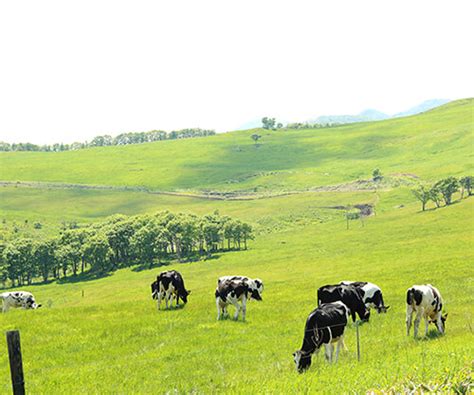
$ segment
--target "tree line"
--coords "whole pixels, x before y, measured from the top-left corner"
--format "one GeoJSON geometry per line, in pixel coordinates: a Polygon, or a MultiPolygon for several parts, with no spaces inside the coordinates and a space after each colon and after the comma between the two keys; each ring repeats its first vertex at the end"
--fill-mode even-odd
{"type": "Polygon", "coordinates": [[[148,267],[174,259],[180,261],[210,257],[218,251],[247,249],[248,240],[254,239],[251,225],[227,216],[221,216],[218,211],[202,216],[192,214],[165,211],[150,215],[140,215],[136,216],[114,215],[101,222],[82,227],[63,227],[57,236],[38,239],[27,237],[14,237],[8,241],[0,241],[0,280],[5,286],[9,280],[12,287],[32,283],[35,278],[44,281],[78,275],[87,271],[98,274],[111,272],[120,268],[141,265],[148,267]]]}
{"type": "Polygon", "coordinates": [[[467,192],[467,196],[471,196],[473,190],[474,176],[465,176],[458,179],[451,176],[436,182],[432,185],[421,185],[415,189],[412,190],[413,195],[422,203],[422,211],[425,211],[427,203],[431,201],[435,204],[438,209],[444,201],[446,206],[451,204],[453,195],[460,190],[461,194],[461,200],[467,192]]]}
{"type": "Polygon", "coordinates": [[[197,128],[189,128],[180,130],[168,132],[160,130],[154,130],[147,132],[137,132],[123,133],[113,137],[109,135],[102,135],[94,137],[90,142],[76,142],[69,144],[58,143],[50,145],[38,145],[30,143],[14,143],[10,144],[5,142],[0,142],[0,151],[35,151],[54,152],[83,149],[91,147],[106,146],[121,145],[138,144],[158,141],[211,136],[217,133],[213,130],[209,130],[197,128]]]}

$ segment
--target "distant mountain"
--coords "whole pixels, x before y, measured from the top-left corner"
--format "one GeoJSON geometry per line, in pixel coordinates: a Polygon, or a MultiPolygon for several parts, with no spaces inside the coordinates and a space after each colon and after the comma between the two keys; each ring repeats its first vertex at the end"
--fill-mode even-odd
{"type": "MultiPolygon", "coordinates": [[[[443,99],[430,99],[432,100],[427,100],[418,105],[407,110],[393,115],[389,115],[374,109],[368,109],[363,111],[356,115],[325,115],[303,121],[303,123],[308,123],[312,124],[316,123],[324,125],[329,124],[343,124],[361,122],[365,122],[378,121],[393,118],[413,115],[427,111],[447,103],[451,100],[443,99]]],[[[234,130],[244,130],[262,127],[261,119],[255,119],[241,125],[234,130]]],[[[277,122],[281,122],[285,125],[288,123],[277,118],[277,122]]]]}
{"type": "Polygon", "coordinates": [[[373,109],[369,109],[362,112],[357,115],[329,115],[321,116],[315,119],[308,120],[308,123],[331,124],[337,123],[341,124],[359,122],[376,121],[390,118],[390,116],[379,111],[373,109]]]}
{"type": "Polygon", "coordinates": [[[427,100],[422,103],[403,112],[398,113],[392,116],[393,117],[400,117],[418,114],[429,110],[444,104],[448,103],[450,100],[444,99],[430,99],[432,100],[427,100]]]}
{"type": "Polygon", "coordinates": [[[334,124],[336,123],[341,124],[359,122],[364,122],[377,121],[392,118],[413,115],[424,112],[449,102],[451,100],[443,99],[430,99],[432,100],[427,100],[420,104],[405,111],[393,115],[389,115],[374,109],[367,109],[356,115],[329,115],[319,116],[318,118],[307,120],[308,123],[330,124],[334,124]]]}

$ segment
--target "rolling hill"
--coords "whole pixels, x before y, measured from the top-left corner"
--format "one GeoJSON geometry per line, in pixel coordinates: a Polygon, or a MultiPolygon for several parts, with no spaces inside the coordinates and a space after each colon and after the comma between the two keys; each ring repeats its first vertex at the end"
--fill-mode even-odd
{"type": "Polygon", "coordinates": [[[468,99],[454,102],[419,115],[377,122],[352,124],[335,128],[299,131],[258,131],[262,136],[260,144],[254,145],[250,137],[254,130],[228,133],[199,140],[166,141],[133,146],[96,148],[67,152],[0,152],[0,181],[37,181],[95,185],[139,187],[163,191],[235,191],[239,192],[304,190],[316,187],[350,182],[360,178],[367,178],[374,168],[380,168],[384,174],[410,173],[420,178],[430,180],[447,175],[460,175],[469,170],[472,159],[472,142],[473,132],[472,119],[474,99],[468,99]]]}

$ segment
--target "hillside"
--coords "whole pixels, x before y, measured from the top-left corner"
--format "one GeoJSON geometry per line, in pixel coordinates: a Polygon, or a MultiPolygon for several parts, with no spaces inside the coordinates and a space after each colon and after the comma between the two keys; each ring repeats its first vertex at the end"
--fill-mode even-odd
{"type": "Polygon", "coordinates": [[[256,147],[250,137],[254,130],[235,132],[209,137],[204,140],[169,141],[122,147],[108,147],[56,153],[40,152],[0,152],[0,181],[36,181],[101,185],[144,187],[155,190],[170,191],[188,190],[195,191],[276,191],[303,190],[320,186],[338,184],[368,177],[376,166],[385,174],[409,173],[421,178],[432,179],[447,175],[460,175],[470,170],[472,163],[472,148],[474,99],[467,99],[454,102],[416,116],[369,123],[354,124],[333,128],[298,131],[257,131],[263,136],[256,147]]]}

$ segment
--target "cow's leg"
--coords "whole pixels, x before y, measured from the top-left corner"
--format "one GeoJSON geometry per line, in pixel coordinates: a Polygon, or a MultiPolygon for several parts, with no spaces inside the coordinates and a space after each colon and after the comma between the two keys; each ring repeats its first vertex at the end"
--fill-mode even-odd
{"type": "Polygon", "coordinates": [[[238,318],[240,311],[241,308],[239,302],[234,300],[233,302],[232,300],[232,303],[236,309],[236,311],[234,315],[234,320],[238,320],[238,318]]]}
{"type": "Polygon", "coordinates": [[[242,320],[245,321],[246,319],[246,304],[247,300],[245,296],[244,296],[242,300],[242,320]]]}
{"type": "Polygon", "coordinates": [[[412,324],[412,320],[413,310],[412,306],[408,305],[407,304],[406,317],[406,322],[407,336],[409,336],[410,329],[412,324]]]}
{"type": "Polygon", "coordinates": [[[170,308],[169,307],[169,303],[170,295],[171,294],[169,290],[167,290],[165,296],[166,309],[170,308]]]}
{"type": "Polygon", "coordinates": [[[157,307],[159,311],[160,309],[160,307],[163,295],[163,292],[159,291],[158,290],[157,301],[157,307]]]}
{"type": "Polygon", "coordinates": [[[332,361],[333,346],[332,343],[326,343],[328,344],[324,344],[325,348],[325,355],[326,359],[330,364],[332,361]]]}
{"type": "Polygon", "coordinates": [[[339,354],[341,347],[345,346],[344,341],[344,335],[341,335],[337,343],[336,350],[335,362],[339,361],[338,360],[339,354]]]}
{"type": "Polygon", "coordinates": [[[427,316],[424,317],[425,323],[425,337],[429,336],[428,335],[429,325],[429,317],[427,316]]]}
{"type": "Polygon", "coordinates": [[[219,299],[219,297],[216,297],[216,301],[217,313],[217,320],[220,320],[221,314],[221,309],[219,299]]]}
{"type": "Polygon", "coordinates": [[[424,312],[424,309],[420,307],[420,308],[417,312],[417,314],[414,321],[414,337],[417,338],[418,334],[419,325],[424,312]]]}
{"type": "Polygon", "coordinates": [[[180,295],[176,294],[176,307],[179,307],[179,296],[180,295]]]}

